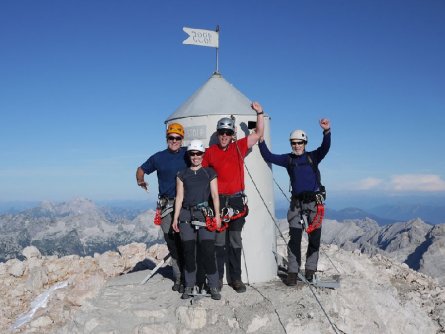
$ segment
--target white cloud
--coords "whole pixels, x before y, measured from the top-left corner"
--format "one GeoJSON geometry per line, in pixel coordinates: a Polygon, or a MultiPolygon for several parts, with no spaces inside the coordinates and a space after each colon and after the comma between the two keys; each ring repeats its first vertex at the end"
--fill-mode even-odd
{"type": "Polygon", "coordinates": [[[382,184],[383,180],[376,178],[365,178],[367,179],[360,180],[356,186],[357,190],[367,190],[376,188],[380,185],[382,184]]]}
{"type": "Polygon", "coordinates": [[[353,185],[353,189],[362,191],[371,190],[377,190],[388,192],[395,192],[399,193],[406,192],[436,192],[445,191],[445,181],[439,175],[429,174],[402,174],[398,175],[394,175],[388,179],[382,179],[370,177],[360,180],[353,185]]]}
{"type": "Polygon", "coordinates": [[[389,185],[392,190],[400,192],[409,191],[436,192],[434,191],[445,191],[445,182],[440,176],[431,174],[405,174],[403,175],[396,175],[392,177],[389,185]]]}

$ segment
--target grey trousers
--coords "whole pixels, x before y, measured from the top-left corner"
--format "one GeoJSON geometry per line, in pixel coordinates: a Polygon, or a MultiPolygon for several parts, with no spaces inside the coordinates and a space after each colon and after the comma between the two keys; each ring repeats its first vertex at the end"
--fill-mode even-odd
{"type": "Polygon", "coordinates": [[[197,229],[189,223],[184,222],[180,222],[179,226],[181,238],[183,246],[184,256],[184,267],[185,287],[194,287],[196,283],[196,278],[197,266],[196,259],[198,255],[205,272],[208,282],[209,288],[215,288],[219,286],[219,277],[216,264],[215,249],[215,244],[216,232],[211,232],[203,227],[197,229]],[[197,250],[202,253],[198,254],[197,255],[197,250]],[[199,247],[196,246],[199,242],[199,247]]]}
{"type": "Polygon", "coordinates": [[[161,219],[161,226],[168,249],[171,256],[171,264],[172,266],[174,279],[176,283],[180,283],[183,279],[182,270],[182,261],[181,242],[179,234],[174,232],[172,228],[173,212],[172,212],[161,219]]]}
{"type": "Polygon", "coordinates": [[[216,235],[216,246],[219,275],[222,280],[224,273],[224,265],[226,261],[228,265],[228,272],[226,276],[227,282],[233,282],[231,281],[241,280],[242,271],[241,266],[241,260],[243,244],[242,243],[242,229],[245,223],[245,218],[243,217],[229,223],[229,228],[222,232],[218,232],[216,235]]]}
{"type": "MultiPolygon", "coordinates": [[[[288,246],[288,272],[297,273],[301,266],[301,243],[303,228],[301,221],[304,214],[308,223],[314,219],[317,211],[316,202],[302,203],[299,201],[292,201],[287,214],[287,218],[289,225],[289,230],[290,238],[288,246]]],[[[305,270],[312,270],[316,271],[318,262],[321,237],[321,225],[320,228],[314,231],[308,235],[308,247],[306,253],[306,257],[305,270]]]]}

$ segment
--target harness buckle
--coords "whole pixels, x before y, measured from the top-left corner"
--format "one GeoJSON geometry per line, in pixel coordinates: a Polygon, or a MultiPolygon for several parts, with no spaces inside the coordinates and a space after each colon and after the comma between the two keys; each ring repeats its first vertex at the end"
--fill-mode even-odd
{"type": "Polygon", "coordinates": [[[316,193],[315,198],[316,203],[317,205],[319,204],[323,204],[324,198],[323,194],[321,193],[316,193]]]}
{"type": "Polygon", "coordinates": [[[195,220],[191,220],[193,221],[190,221],[190,224],[197,230],[201,227],[206,227],[206,223],[204,222],[199,221],[195,220]]]}

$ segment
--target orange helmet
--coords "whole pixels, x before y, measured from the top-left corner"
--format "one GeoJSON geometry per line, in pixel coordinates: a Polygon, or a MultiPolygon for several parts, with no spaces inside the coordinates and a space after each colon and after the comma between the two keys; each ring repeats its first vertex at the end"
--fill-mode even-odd
{"type": "Polygon", "coordinates": [[[184,137],[184,129],[182,125],[178,123],[171,123],[170,125],[169,123],[166,133],[167,137],[170,134],[177,134],[181,136],[182,137],[184,137]]]}

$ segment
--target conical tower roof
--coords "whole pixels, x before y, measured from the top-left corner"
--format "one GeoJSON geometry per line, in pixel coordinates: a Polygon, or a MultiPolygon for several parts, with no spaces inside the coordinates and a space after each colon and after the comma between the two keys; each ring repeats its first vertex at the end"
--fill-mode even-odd
{"type": "Polygon", "coordinates": [[[251,101],[231,84],[224,79],[220,73],[214,73],[203,86],[202,86],[196,91],[172,114],[167,118],[166,123],[173,120],[188,117],[211,115],[255,115],[255,112],[250,108],[251,101]]]}

